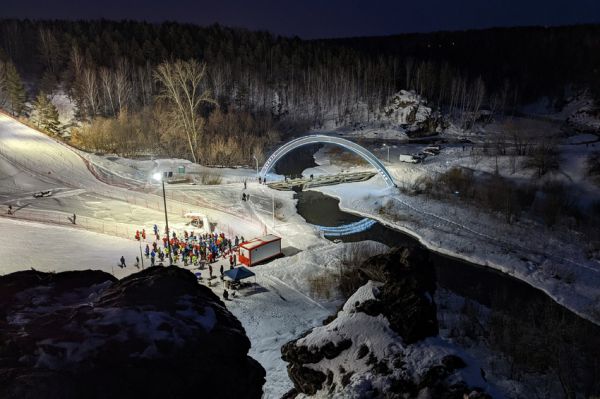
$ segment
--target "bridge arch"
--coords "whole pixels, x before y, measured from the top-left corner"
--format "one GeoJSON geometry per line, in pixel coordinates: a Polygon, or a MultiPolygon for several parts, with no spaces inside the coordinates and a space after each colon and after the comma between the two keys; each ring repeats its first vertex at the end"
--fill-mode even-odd
{"type": "Polygon", "coordinates": [[[260,172],[260,176],[264,178],[278,161],[289,152],[305,145],[320,143],[333,144],[340,146],[349,150],[360,156],[372,165],[382,177],[388,187],[395,187],[392,177],[383,164],[375,155],[365,148],[349,140],[338,137],[317,134],[300,137],[289,142],[280,147],[267,159],[260,172]]]}

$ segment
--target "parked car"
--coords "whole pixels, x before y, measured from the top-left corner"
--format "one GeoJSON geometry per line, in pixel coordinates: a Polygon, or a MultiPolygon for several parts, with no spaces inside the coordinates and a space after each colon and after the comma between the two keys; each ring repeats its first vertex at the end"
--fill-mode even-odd
{"type": "Polygon", "coordinates": [[[434,156],[439,154],[441,149],[442,148],[438,145],[431,145],[425,148],[424,148],[422,152],[425,154],[434,156]]]}

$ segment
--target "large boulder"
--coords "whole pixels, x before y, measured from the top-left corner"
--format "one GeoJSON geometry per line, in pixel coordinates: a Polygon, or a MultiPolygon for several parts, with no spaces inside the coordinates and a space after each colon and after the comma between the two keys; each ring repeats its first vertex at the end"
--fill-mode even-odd
{"type": "Polygon", "coordinates": [[[0,277],[0,397],[9,399],[80,398],[153,398],[178,397],[261,398],[266,371],[248,355],[250,343],[241,324],[210,289],[200,285],[189,271],[174,267],[153,267],[119,280],[106,273],[95,271],[66,272],[54,274],[31,271],[19,272],[0,277]]]}
{"type": "Polygon", "coordinates": [[[435,132],[441,122],[440,115],[427,106],[427,101],[421,96],[413,91],[401,90],[390,97],[387,101],[388,105],[383,108],[382,119],[387,122],[393,127],[399,128],[404,130],[408,136],[415,137],[429,135],[435,132]]]}
{"type": "MultiPolygon", "coordinates": [[[[309,331],[299,338],[282,346],[282,358],[288,362],[288,373],[295,387],[285,395],[289,399],[301,393],[310,396],[341,398],[415,397],[424,398],[467,398],[475,389],[465,382],[465,376],[473,376],[477,369],[468,365],[448,345],[436,337],[438,329],[435,304],[432,299],[435,287],[435,278],[433,267],[426,253],[419,249],[397,248],[384,255],[379,255],[369,259],[358,270],[366,281],[346,302],[335,318],[331,318],[327,323],[309,331]]],[[[478,392],[484,398],[489,397],[484,393],[478,392]]]]}

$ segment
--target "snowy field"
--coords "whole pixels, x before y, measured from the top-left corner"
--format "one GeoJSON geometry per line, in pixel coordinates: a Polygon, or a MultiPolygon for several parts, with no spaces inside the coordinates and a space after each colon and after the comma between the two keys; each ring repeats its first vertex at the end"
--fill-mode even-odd
{"type": "Polygon", "coordinates": [[[100,270],[110,273],[119,279],[138,270],[133,266],[135,257],[139,255],[139,246],[137,242],[79,229],[70,228],[48,224],[34,223],[0,218],[0,234],[3,238],[3,243],[0,247],[0,274],[6,274],[21,270],[34,269],[45,272],[58,272],[72,270],[85,270],[89,269],[100,270]],[[128,266],[125,270],[117,267],[121,255],[126,258],[128,266]]]}

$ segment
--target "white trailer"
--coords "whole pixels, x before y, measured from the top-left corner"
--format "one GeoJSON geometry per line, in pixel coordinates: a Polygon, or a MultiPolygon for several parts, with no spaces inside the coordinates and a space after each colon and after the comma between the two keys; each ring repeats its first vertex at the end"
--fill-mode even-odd
{"type": "Polygon", "coordinates": [[[270,234],[265,236],[256,238],[242,243],[239,246],[239,258],[241,263],[247,266],[252,266],[270,259],[278,257],[282,255],[281,248],[281,238],[272,234],[270,234]]]}
{"type": "Polygon", "coordinates": [[[412,163],[418,163],[422,161],[422,158],[418,156],[413,155],[409,155],[401,154],[399,157],[399,161],[403,162],[412,163]]]}

